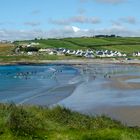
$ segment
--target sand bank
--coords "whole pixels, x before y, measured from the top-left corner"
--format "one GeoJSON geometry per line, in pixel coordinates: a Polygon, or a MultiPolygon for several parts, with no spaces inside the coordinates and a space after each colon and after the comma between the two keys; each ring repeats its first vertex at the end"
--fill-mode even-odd
{"type": "Polygon", "coordinates": [[[110,81],[109,82],[104,84],[103,86],[106,87],[111,87],[117,89],[125,90],[129,90],[140,89],[140,82],[136,82],[132,81],[133,82],[126,82],[130,80],[130,81],[134,79],[134,80],[139,79],[140,79],[140,76],[133,76],[127,75],[129,76],[126,75],[124,76],[120,76],[112,77],[110,81]]]}
{"type": "Polygon", "coordinates": [[[124,124],[128,126],[139,126],[140,128],[140,106],[122,106],[114,107],[116,106],[110,107],[112,106],[108,107],[110,106],[103,106],[92,110],[92,112],[95,112],[92,114],[96,115],[94,114],[99,115],[105,115],[111,117],[113,119],[120,121],[124,124]]]}
{"type": "Polygon", "coordinates": [[[54,88],[47,91],[45,92],[44,90],[42,93],[38,93],[38,95],[32,96],[29,98],[25,99],[18,104],[35,105],[46,106],[50,106],[57,103],[62,100],[66,98],[72,94],[75,89],[77,85],[78,84],[69,84],[67,85],[66,85],[59,87],[54,88]]]}
{"type": "Polygon", "coordinates": [[[25,61],[20,61],[4,62],[0,62],[0,65],[12,65],[16,64],[14,65],[19,64],[65,64],[78,65],[93,64],[129,64],[140,65],[140,60],[121,60],[105,59],[73,59],[71,60],[46,60],[30,61],[31,60],[25,61]]]}

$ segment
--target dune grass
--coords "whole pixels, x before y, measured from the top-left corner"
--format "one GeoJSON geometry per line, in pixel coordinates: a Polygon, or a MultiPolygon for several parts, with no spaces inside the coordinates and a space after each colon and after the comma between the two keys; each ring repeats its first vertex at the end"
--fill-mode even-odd
{"type": "Polygon", "coordinates": [[[0,139],[3,140],[38,140],[136,140],[140,139],[140,129],[138,128],[130,128],[122,125],[120,122],[111,120],[110,118],[104,116],[98,117],[92,117],[80,114],[76,112],[73,112],[68,109],[59,106],[51,109],[39,107],[23,106],[7,105],[1,104],[0,107],[0,139]]]}

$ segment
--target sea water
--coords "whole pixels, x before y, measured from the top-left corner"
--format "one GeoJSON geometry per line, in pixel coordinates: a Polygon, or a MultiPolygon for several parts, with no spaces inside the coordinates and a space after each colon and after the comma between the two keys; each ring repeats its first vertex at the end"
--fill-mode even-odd
{"type": "Polygon", "coordinates": [[[83,81],[76,89],[71,96],[70,96],[66,99],[58,103],[61,104],[59,105],[65,106],[68,108],[85,113],[93,113],[93,110],[100,107],[105,107],[105,106],[109,107],[118,106],[139,106],[140,104],[140,68],[139,66],[127,65],[107,64],[95,64],[93,65],[88,65],[81,70],[82,76],[84,80],[83,81]],[[118,77],[127,77],[126,79],[118,81],[112,80],[113,77],[117,80],[118,77]],[[119,82],[119,84],[118,88],[112,86],[112,83],[116,84],[117,86],[119,82]],[[131,84],[136,84],[137,88],[133,87],[133,85],[126,85],[130,83],[131,84]]]}
{"type": "Polygon", "coordinates": [[[129,65],[107,64],[92,64],[88,65],[73,66],[69,65],[20,65],[4,66],[0,66],[0,103],[6,103],[27,104],[43,106],[51,106],[60,105],[71,109],[79,112],[93,115],[100,114],[104,113],[115,119],[122,121],[122,122],[132,126],[139,125],[140,127],[140,116],[137,109],[137,114],[134,113],[136,108],[140,106],[140,66],[129,65]]]}
{"type": "Polygon", "coordinates": [[[75,110],[80,110],[85,111],[89,110],[94,107],[99,106],[104,106],[109,105],[107,106],[126,105],[140,105],[140,89],[122,89],[114,88],[110,86],[102,86],[111,82],[111,77],[126,76],[133,76],[138,78],[134,78],[128,79],[120,82],[139,84],[140,78],[140,67],[138,66],[121,65],[109,64],[102,64],[84,65],[80,67],[75,68],[74,66],[64,65],[53,65],[20,65],[0,66],[0,102],[4,102],[9,103],[13,102],[17,104],[27,104],[48,105],[57,104],[65,106],[75,110]]]}
{"type": "Polygon", "coordinates": [[[18,104],[24,100],[26,100],[32,97],[36,96],[40,94],[45,94],[51,89],[69,84],[70,80],[74,78],[77,74],[78,76],[78,70],[70,66],[64,65],[10,65],[8,66],[0,66],[0,102],[9,103],[13,102],[18,104]]]}

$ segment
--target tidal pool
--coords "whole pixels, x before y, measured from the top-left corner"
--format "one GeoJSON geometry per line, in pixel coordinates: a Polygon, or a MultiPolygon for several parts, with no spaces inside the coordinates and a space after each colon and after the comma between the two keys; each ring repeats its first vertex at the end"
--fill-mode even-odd
{"type": "Polygon", "coordinates": [[[126,124],[131,126],[138,125],[140,126],[140,67],[131,65],[105,64],[92,64],[88,65],[81,65],[77,66],[65,65],[22,65],[4,66],[0,66],[0,103],[6,103],[27,104],[32,105],[51,106],[60,105],[82,113],[93,115],[100,115],[104,114],[121,121],[126,124]]]}

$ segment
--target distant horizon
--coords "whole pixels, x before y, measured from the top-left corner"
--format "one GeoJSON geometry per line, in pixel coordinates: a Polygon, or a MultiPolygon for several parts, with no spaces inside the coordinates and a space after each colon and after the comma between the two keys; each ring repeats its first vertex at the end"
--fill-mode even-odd
{"type": "Polygon", "coordinates": [[[37,38],[37,37],[44,38],[58,38],[73,37],[92,36],[98,34],[115,34],[119,36],[128,37],[140,37],[140,17],[139,15],[140,11],[139,9],[140,1],[134,0],[70,0],[72,1],[64,0],[59,1],[57,0],[46,0],[48,1],[40,0],[15,0],[11,2],[8,0],[1,0],[0,11],[0,40],[23,40],[37,38]]]}
{"type": "MultiPolygon", "coordinates": [[[[0,43],[5,41],[9,42],[18,41],[23,41],[30,40],[28,41],[32,40],[36,40],[34,39],[41,40],[46,39],[44,40],[51,39],[59,39],[72,38],[106,38],[104,37],[95,37],[99,35],[97,33],[97,35],[91,36],[81,36],[77,37],[79,36],[75,37],[49,37],[45,38],[41,37],[37,37],[28,39],[19,39],[15,40],[17,39],[13,40],[5,40],[7,39],[1,40],[0,38],[0,43]]],[[[121,36],[115,35],[117,36],[112,38],[119,38],[119,37],[122,38],[140,38],[140,36],[121,36]]],[[[109,38],[109,37],[105,37],[108,38],[109,38]]],[[[106,35],[106,34],[105,33],[105,35],[106,35]]],[[[111,34],[110,33],[110,35],[111,35],[111,34]]],[[[113,37],[110,37],[111,38],[113,37]]]]}

